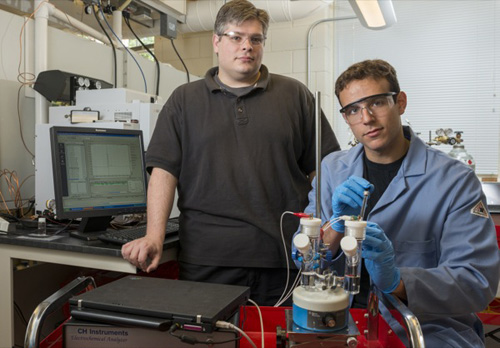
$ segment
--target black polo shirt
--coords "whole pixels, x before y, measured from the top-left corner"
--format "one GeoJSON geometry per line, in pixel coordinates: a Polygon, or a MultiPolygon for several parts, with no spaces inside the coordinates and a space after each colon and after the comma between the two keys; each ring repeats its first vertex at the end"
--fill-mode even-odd
{"type": "MultiPolygon", "coordinates": [[[[280,217],[284,211],[302,212],[308,202],[307,195],[311,188],[307,174],[315,170],[315,150],[314,103],[313,96],[303,84],[293,79],[268,73],[267,67],[262,66],[260,80],[244,95],[236,96],[216,82],[214,78],[218,68],[209,69],[204,79],[180,86],[174,91],[161,111],[147,153],[147,167],[150,172],[154,166],[168,171],[178,179],[178,206],[181,213],[180,249],[180,260],[194,264],[218,266],[251,267],[286,267],[280,231],[280,217]]],[[[340,148],[329,124],[323,114],[322,127],[322,156],[340,148]]],[[[289,215],[284,218],[284,230],[288,252],[291,244],[291,238],[298,225],[298,218],[289,215]]]]}

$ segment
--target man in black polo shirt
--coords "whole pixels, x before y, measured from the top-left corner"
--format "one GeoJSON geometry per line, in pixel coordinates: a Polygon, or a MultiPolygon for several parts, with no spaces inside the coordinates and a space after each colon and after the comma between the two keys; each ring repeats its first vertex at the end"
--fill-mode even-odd
{"type": "MultiPolygon", "coordinates": [[[[173,92],[160,114],[147,154],[147,167],[151,175],[148,192],[148,228],[146,237],[127,244],[121,249],[124,258],[148,273],[156,268],[160,259],[166,221],[171,211],[176,186],[178,190],[178,205],[180,212],[180,279],[251,286],[251,299],[261,305],[274,305],[283,292],[287,277],[284,244],[280,230],[280,216],[286,211],[301,212],[308,203],[307,196],[315,169],[314,108],[313,96],[304,85],[296,80],[272,74],[261,64],[269,19],[268,14],[245,0],[227,2],[219,11],[214,28],[213,46],[220,65],[209,70],[204,79],[181,86],[173,92]]],[[[341,148],[323,114],[322,121],[322,156],[341,148]]],[[[295,217],[284,218],[283,230],[285,243],[288,247],[298,222],[295,217]]]]}

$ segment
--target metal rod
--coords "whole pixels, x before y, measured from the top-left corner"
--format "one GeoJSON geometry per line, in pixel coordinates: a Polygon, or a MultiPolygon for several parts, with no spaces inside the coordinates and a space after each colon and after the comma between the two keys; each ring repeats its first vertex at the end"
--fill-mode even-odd
{"type": "Polygon", "coordinates": [[[355,16],[351,16],[347,17],[342,17],[323,19],[316,22],[312,24],[308,32],[307,41],[307,86],[311,91],[312,87],[311,84],[311,55],[312,37],[312,33],[316,26],[322,23],[336,21],[355,19],[358,18],[355,16]]]}
{"type": "Polygon", "coordinates": [[[321,218],[321,109],[320,92],[316,90],[315,95],[315,113],[316,135],[316,195],[316,218],[321,218]]]}

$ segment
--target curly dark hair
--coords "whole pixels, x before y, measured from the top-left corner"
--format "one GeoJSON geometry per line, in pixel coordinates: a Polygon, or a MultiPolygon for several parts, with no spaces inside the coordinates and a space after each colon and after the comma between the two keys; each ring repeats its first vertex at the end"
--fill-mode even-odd
{"type": "Polygon", "coordinates": [[[338,99],[340,93],[345,89],[348,84],[355,80],[363,80],[369,78],[376,80],[386,79],[389,83],[391,92],[400,93],[400,88],[396,71],[388,62],[380,59],[373,60],[366,60],[352,65],[337,78],[335,85],[335,93],[338,99]]]}

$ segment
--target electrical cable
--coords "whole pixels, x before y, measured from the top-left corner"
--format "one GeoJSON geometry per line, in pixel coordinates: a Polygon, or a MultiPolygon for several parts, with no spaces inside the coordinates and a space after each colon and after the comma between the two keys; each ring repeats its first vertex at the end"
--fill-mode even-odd
{"type": "Polygon", "coordinates": [[[28,213],[34,209],[35,201],[34,199],[30,199],[29,201],[29,205],[27,209],[26,213],[28,213]]]}
{"type": "Polygon", "coordinates": [[[16,217],[13,215],[0,212],[0,217],[9,222],[16,223],[20,222],[20,219],[16,217]]]}
{"type": "Polygon", "coordinates": [[[70,222],[60,229],[52,233],[53,235],[57,235],[65,231],[70,227],[73,222],[73,220],[70,221],[70,222]]]}
{"type": "Polygon", "coordinates": [[[156,90],[155,95],[159,97],[159,92],[160,72],[160,67],[158,59],[156,57],[151,51],[141,40],[137,35],[133,29],[130,23],[129,18],[129,13],[124,11],[123,13],[123,17],[125,22],[129,29],[142,46],[143,46],[152,57],[154,59],[156,66],[157,73],[156,80],[156,90]]]}
{"type": "Polygon", "coordinates": [[[280,229],[282,241],[284,249],[287,268],[287,274],[286,283],[282,294],[274,306],[275,307],[277,307],[279,302],[280,303],[287,292],[290,276],[290,265],[288,256],[288,252],[286,246],[283,229],[283,219],[286,214],[293,214],[295,213],[289,211],[285,211],[281,216],[280,221],[280,229]]]}
{"type": "Polygon", "coordinates": [[[257,309],[259,316],[261,328],[261,348],[264,348],[264,343],[265,345],[264,338],[264,332],[263,317],[260,308],[257,303],[250,299],[248,299],[248,302],[252,303],[257,309]]]}
{"type": "Polygon", "coordinates": [[[142,76],[144,83],[145,93],[147,93],[147,84],[145,76],[143,71],[140,65],[134,56],[114,31],[109,23],[106,18],[103,11],[102,6],[101,0],[98,0],[99,5],[99,9],[101,13],[106,24],[110,30],[117,39],[125,49],[129,55],[130,55],[136,64],[142,76]]]}
{"type": "Polygon", "coordinates": [[[332,220],[327,221],[323,227],[321,228],[324,230],[326,230],[331,227],[331,225],[341,220],[343,220],[342,217],[338,217],[332,220]]]}
{"type": "Polygon", "coordinates": [[[301,270],[299,270],[295,279],[287,294],[275,305],[275,307],[279,307],[280,306],[288,300],[293,293],[294,289],[299,285],[301,274],[301,270]]]}
{"type": "MultiPolygon", "coordinates": [[[[5,169],[0,171],[0,181],[3,177],[7,186],[11,199],[14,203],[16,210],[21,213],[21,216],[24,216],[24,212],[23,208],[24,204],[21,195],[21,189],[28,178],[35,176],[32,174],[27,177],[20,183],[16,171],[12,171],[5,169]]],[[[0,190],[0,198],[3,203],[4,207],[8,214],[13,215],[8,206],[4,196],[0,190]]]]}
{"type": "Polygon", "coordinates": [[[28,22],[39,10],[44,3],[48,3],[48,0],[45,0],[39,4],[37,8],[26,18],[21,28],[19,39],[19,48],[20,56],[19,54],[18,74],[17,79],[21,84],[17,96],[17,110],[19,125],[20,134],[21,140],[26,151],[30,154],[32,158],[32,162],[34,162],[34,158],[35,156],[32,151],[28,148],[25,142],[22,130],[22,122],[20,112],[20,94],[22,87],[26,86],[30,86],[34,84],[36,76],[34,74],[25,72],[21,72],[21,66],[23,58],[23,47],[22,40],[23,34],[25,27],[28,22]]]}
{"type": "MultiPolygon", "coordinates": [[[[20,35],[20,53],[19,58],[18,73],[21,74],[20,69],[21,71],[22,57],[23,57],[22,52],[22,34],[27,23],[38,11],[44,3],[48,3],[50,1],[48,0],[43,0],[39,5],[30,15],[28,18],[26,18],[21,28],[20,35]]],[[[31,74],[32,75],[34,76],[35,75],[31,74]]]]}
{"type": "Polygon", "coordinates": [[[91,6],[91,8],[95,18],[102,31],[105,35],[109,41],[110,44],[112,48],[113,53],[114,71],[114,86],[112,87],[116,88],[117,86],[117,62],[116,47],[115,47],[111,38],[103,26],[95,10],[94,5],[91,6]]]}
{"type": "Polygon", "coordinates": [[[52,235],[57,235],[65,231],[72,225],[74,221],[73,219],[68,222],[69,223],[64,223],[53,219],[51,216],[47,216],[46,214],[39,215],[39,217],[45,217],[47,221],[57,225],[63,225],[63,227],[49,234],[52,235]]]}
{"type": "Polygon", "coordinates": [[[25,141],[22,129],[23,129],[22,125],[22,121],[20,109],[20,97],[21,89],[27,85],[31,85],[33,83],[24,83],[20,82],[22,83],[18,90],[17,97],[17,111],[19,127],[19,131],[21,140],[26,151],[31,155],[32,159],[36,158],[35,157],[34,153],[29,149],[25,141]]]}
{"type": "Polygon", "coordinates": [[[187,75],[187,79],[188,83],[190,82],[190,78],[188,69],[180,55],[175,46],[173,39],[170,39],[171,41],[172,46],[177,55],[181,62],[184,67],[185,70],[187,75]]]}
{"type": "Polygon", "coordinates": [[[242,306],[243,317],[240,321],[240,325],[243,329],[244,328],[247,318],[247,314],[246,307],[244,306],[242,306]]]}
{"type": "Polygon", "coordinates": [[[217,321],[216,323],[216,327],[228,329],[232,329],[238,331],[241,335],[245,337],[249,343],[253,348],[257,348],[257,347],[253,341],[251,339],[245,332],[235,325],[228,322],[222,321],[217,321]]]}

